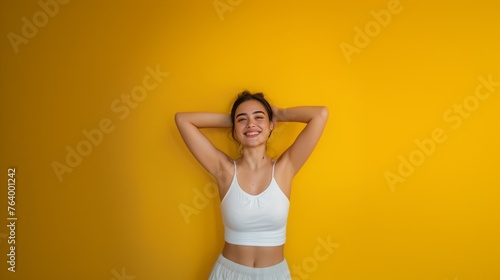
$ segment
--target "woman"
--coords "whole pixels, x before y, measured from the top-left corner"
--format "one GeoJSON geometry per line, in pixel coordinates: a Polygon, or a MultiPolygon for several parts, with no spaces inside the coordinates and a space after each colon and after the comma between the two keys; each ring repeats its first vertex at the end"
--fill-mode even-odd
{"type": "Polygon", "coordinates": [[[292,183],[293,178],[309,157],[320,138],[328,118],[328,111],[326,107],[315,106],[281,109],[270,105],[261,93],[252,94],[247,91],[240,93],[233,105],[230,116],[226,114],[197,112],[189,113],[176,113],[175,119],[179,132],[190,151],[201,164],[217,181],[221,201],[220,205],[225,229],[225,245],[210,275],[210,279],[291,279],[290,272],[284,256],[284,245],[286,237],[286,227],[292,183]],[[290,147],[275,161],[266,154],[267,141],[278,122],[301,122],[307,124],[290,147]],[[204,128],[228,128],[231,127],[233,138],[238,142],[242,155],[235,160],[216,148],[199,129],[204,128]]]}

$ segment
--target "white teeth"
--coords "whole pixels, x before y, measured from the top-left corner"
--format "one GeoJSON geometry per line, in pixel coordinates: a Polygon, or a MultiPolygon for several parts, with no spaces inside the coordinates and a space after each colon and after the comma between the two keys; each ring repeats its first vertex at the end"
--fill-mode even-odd
{"type": "Polygon", "coordinates": [[[259,134],[259,132],[249,132],[245,133],[247,136],[251,136],[259,134]]]}

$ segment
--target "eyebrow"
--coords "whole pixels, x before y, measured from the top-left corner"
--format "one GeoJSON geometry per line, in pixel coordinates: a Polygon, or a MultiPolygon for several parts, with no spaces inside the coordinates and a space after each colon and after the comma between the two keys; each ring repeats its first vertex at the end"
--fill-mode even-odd
{"type": "MultiPolygon", "coordinates": [[[[261,113],[265,115],[265,113],[264,112],[259,110],[260,111],[256,111],[252,112],[252,114],[256,114],[261,113]]],[[[234,118],[237,118],[242,115],[247,115],[247,113],[241,113],[235,116],[237,117],[234,118]]]]}

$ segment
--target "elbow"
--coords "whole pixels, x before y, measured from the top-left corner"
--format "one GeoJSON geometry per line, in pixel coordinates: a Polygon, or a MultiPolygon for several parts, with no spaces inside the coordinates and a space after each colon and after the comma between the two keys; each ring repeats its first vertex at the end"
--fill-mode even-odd
{"type": "Polygon", "coordinates": [[[179,123],[181,123],[184,118],[182,117],[184,117],[184,113],[180,112],[176,112],[178,113],[175,113],[174,119],[176,124],[179,125],[179,123]]]}
{"type": "Polygon", "coordinates": [[[322,119],[327,120],[329,115],[329,111],[327,107],[325,106],[321,106],[320,105],[318,114],[322,119]]]}

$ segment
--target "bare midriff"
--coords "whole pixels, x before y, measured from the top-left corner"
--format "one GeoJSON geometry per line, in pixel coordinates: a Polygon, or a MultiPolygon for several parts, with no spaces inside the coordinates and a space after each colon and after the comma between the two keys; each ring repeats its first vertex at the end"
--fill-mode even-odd
{"type": "Polygon", "coordinates": [[[272,266],[281,263],[284,259],[284,245],[274,246],[253,246],[237,245],[225,242],[222,254],[225,258],[242,265],[250,267],[260,268],[272,266]]]}

